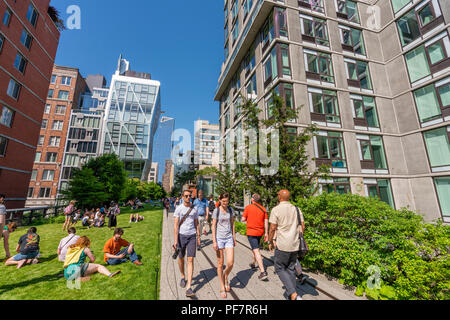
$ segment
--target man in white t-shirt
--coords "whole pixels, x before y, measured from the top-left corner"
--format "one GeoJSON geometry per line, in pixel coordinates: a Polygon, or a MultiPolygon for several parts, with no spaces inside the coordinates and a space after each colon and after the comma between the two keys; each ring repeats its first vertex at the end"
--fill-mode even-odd
{"type": "Polygon", "coordinates": [[[76,230],[74,227],[70,227],[68,230],[69,235],[61,240],[59,244],[57,252],[59,261],[64,262],[68,248],[72,245],[75,244],[80,237],[76,235],[76,230]]]}
{"type": "Polygon", "coordinates": [[[178,247],[180,248],[180,252],[178,256],[178,262],[180,271],[182,278],[180,285],[183,288],[187,288],[186,295],[188,297],[194,297],[195,294],[191,288],[194,266],[194,259],[196,255],[196,249],[197,245],[200,245],[200,233],[198,219],[198,208],[192,205],[190,201],[191,199],[191,192],[187,190],[183,192],[183,203],[176,208],[174,215],[174,242],[173,251],[178,247]],[[187,282],[185,275],[185,257],[187,254],[187,282]],[[179,226],[180,222],[183,222],[181,226],[179,226]],[[183,220],[186,215],[186,218],[183,220]]]}

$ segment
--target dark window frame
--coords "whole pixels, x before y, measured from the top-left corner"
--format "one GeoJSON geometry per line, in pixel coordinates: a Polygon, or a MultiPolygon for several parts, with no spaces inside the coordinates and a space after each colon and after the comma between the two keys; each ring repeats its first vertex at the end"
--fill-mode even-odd
{"type": "MultiPolygon", "coordinates": [[[[341,132],[341,137],[334,137],[327,135],[326,137],[321,135],[317,135],[317,138],[323,138],[327,138],[328,149],[330,152],[330,158],[320,158],[320,154],[319,157],[314,161],[316,161],[316,165],[319,166],[323,164],[328,165],[333,168],[337,168],[348,169],[348,162],[345,157],[342,157],[345,153],[345,146],[343,136],[341,132]],[[338,142],[339,150],[340,150],[341,158],[335,158],[331,157],[331,139],[336,139],[339,143],[338,142]],[[332,165],[333,161],[340,161],[344,163],[346,165],[343,167],[335,167],[332,165]],[[344,149],[343,151],[342,149],[342,145],[344,149]]],[[[317,140],[317,144],[320,144],[319,143],[318,139],[317,140]]],[[[329,133],[327,130],[327,134],[329,133]]],[[[319,145],[316,146],[319,147],[319,145]]]]}

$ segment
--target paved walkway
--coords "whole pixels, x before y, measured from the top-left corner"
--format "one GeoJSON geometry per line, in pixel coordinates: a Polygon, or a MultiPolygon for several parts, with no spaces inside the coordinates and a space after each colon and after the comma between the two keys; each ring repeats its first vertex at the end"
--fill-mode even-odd
{"type": "MultiPolygon", "coordinates": [[[[279,278],[274,272],[273,256],[266,251],[262,252],[269,277],[269,281],[265,282],[258,280],[259,271],[254,272],[248,268],[251,261],[251,252],[246,237],[237,234],[237,246],[235,250],[235,264],[229,278],[232,291],[228,295],[227,300],[286,300],[287,296],[279,278]]],[[[185,295],[185,290],[179,286],[181,278],[177,261],[172,259],[173,231],[173,212],[167,214],[164,210],[161,263],[160,300],[190,300],[185,295]]],[[[216,254],[212,247],[211,235],[202,236],[202,249],[195,258],[192,288],[196,294],[196,300],[223,300],[220,296],[220,287],[216,269],[216,254]]],[[[329,280],[323,275],[309,273],[307,282],[303,285],[297,284],[297,290],[304,300],[348,300],[361,299],[335,281],[329,280]]]]}

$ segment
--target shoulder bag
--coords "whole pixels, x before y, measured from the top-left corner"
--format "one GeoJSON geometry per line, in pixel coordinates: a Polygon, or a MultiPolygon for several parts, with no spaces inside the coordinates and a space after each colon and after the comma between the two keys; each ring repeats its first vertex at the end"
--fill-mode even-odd
{"type": "MultiPolygon", "coordinates": [[[[309,248],[305,240],[304,235],[302,230],[299,235],[300,245],[299,244],[298,259],[300,260],[304,258],[307,254],[309,252],[309,248]]],[[[299,227],[301,228],[300,210],[296,207],[298,222],[299,227]]]]}

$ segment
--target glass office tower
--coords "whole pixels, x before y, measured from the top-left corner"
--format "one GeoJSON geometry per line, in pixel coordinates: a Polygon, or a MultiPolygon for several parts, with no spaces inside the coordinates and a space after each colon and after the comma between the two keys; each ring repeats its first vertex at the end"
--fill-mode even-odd
{"type": "Polygon", "coordinates": [[[155,137],[155,141],[153,151],[153,156],[152,161],[158,163],[159,170],[157,180],[158,182],[162,182],[162,177],[165,172],[165,160],[172,160],[172,152],[173,148],[172,135],[174,131],[175,125],[175,119],[167,117],[162,117],[155,137]]]}
{"type": "Polygon", "coordinates": [[[152,159],[153,139],[157,129],[161,110],[160,82],[152,80],[150,74],[131,71],[129,69],[129,62],[120,57],[117,71],[112,78],[104,119],[104,131],[102,143],[102,153],[116,153],[124,163],[130,178],[137,178],[147,182],[151,169],[152,159]]]}

